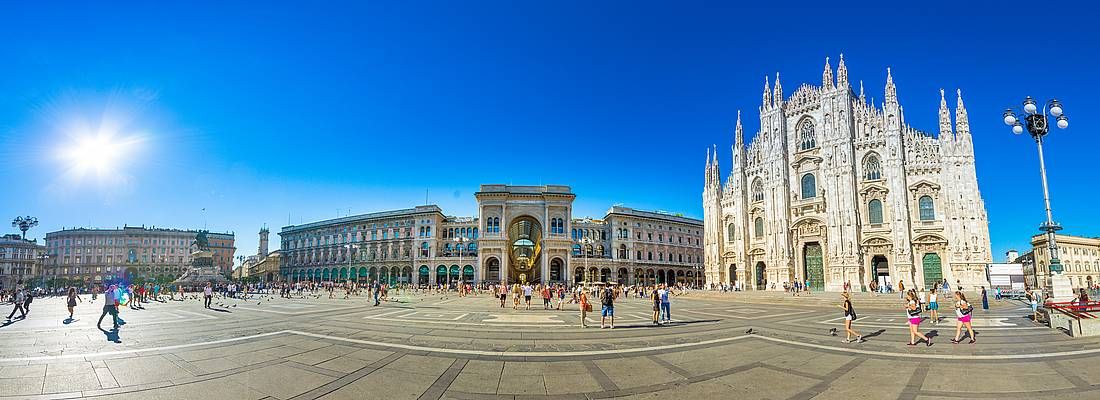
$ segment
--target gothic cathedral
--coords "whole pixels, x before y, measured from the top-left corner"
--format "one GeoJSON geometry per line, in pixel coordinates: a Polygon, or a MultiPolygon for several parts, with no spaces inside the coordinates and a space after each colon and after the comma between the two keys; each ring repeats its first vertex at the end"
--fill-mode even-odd
{"type": "Polygon", "coordinates": [[[945,280],[969,290],[985,284],[985,266],[992,261],[986,211],[977,184],[973,143],[961,92],[958,93],[954,128],[942,89],[939,111],[939,134],[935,136],[907,126],[889,68],[881,109],[866,100],[861,81],[858,95],[851,89],[842,55],[834,78],[827,58],[820,88],[805,83],[786,100],[777,73],[774,91],[765,79],[760,116],[760,130],[745,147],[739,111],[732,149],[732,170],[723,184],[716,149],[707,155],[703,195],[705,276],[707,284],[738,284],[747,290],[782,290],[784,282],[807,282],[812,290],[840,291],[847,282],[855,292],[877,286],[927,287],[945,280]]]}

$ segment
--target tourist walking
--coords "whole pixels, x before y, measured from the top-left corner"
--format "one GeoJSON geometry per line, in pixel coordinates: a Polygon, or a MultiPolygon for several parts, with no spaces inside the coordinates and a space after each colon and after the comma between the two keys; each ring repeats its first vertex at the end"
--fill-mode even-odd
{"type": "Polygon", "coordinates": [[[671,305],[670,302],[671,292],[667,284],[664,284],[660,290],[659,290],[661,317],[666,324],[671,323],[671,319],[670,310],[671,305]]]}
{"type": "Polygon", "coordinates": [[[930,318],[933,324],[938,324],[939,320],[940,320],[938,312],[938,296],[937,289],[934,285],[930,291],[928,295],[928,309],[930,312],[930,318]]]}
{"type": "Polygon", "coordinates": [[[922,339],[926,342],[926,346],[931,346],[932,342],[929,338],[919,331],[919,326],[922,319],[921,312],[912,292],[902,292],[906,297],[906,311],[910,334],[909,346],[914,346],[918,343],[916,339],[918,337],[922,339]]]}
{"type": "Polygon", "coordinates": [[[601,310],[601,329],[605,328],[605,320],[610,316],[610,329],[614,329],[614,310],[615,290],[609,286],[603,289],[601,296],[602,309],[601,310]]]}
{"type": "Polygon", "coordinates": [[[26,316],[26,311],[24,307],[24,301],[26,295],[23,288],[20,287],[15,290],[15,292],[11,298],[14,307],[12,311],[6,319],[10,322],[16,311],[19,311],[21,315],[19,318],[24,320],[26,316]]]}
{"type": "Polygon", "coordinates": [[[204,308],[210,309],[213,295],[213,291],[212,284],[208,282],[205,287],[203,292],[204,300],[204,308]]]}
{"type": "Polygon", "coordinates": [[[113,325],[113,329],[118,329],[120,324],[120,320],[118,316],[119,297],[119,291],[117,285],[112,284],[103,294],[104,302],[102,313],[97,322],[97,328],[102,330],[101,323],[104,317],[109,314],[112,316],[113,325]]]}
{"type": "Polygon", "coordinates": [[[852,328],[852,324],[856,319],[857,317],[850,300],[850,296],[848,292],[842,292],[841,295],[842,299],[842,303],[839,307],[844,311],[844,324],[846,335],[845,343],[853,343],[852,336],[856,336],[856,341],[863,342],[862,334],[860,334],[852,328]]]}
{"type": "Polygon", "coordinates": [[[70,320],[74,319],[74,309],[77,304],[78,299],[82,304],[82,299],[78,295],[75,287],[70,287],[67,294],[67,308],[70,314],[69,319],[70,320]]]}
{"type": "Polygon", "coordinates": [[[981,296],[983,312],[989,309],[988,303],[987,292],[984,286],[981,286],[981,296]]]}
{"type": "Polygon", "coordinates": [[[658,291],[652,291],[651,294],[653,306],[653,325],[660,325],[661,302],[661,298],[658,291]]]}
{"type": "Polygon", "coordinates": [[[513,284],[512,288],[513,306],[513,310],[518,310],[520,300],[520,296],[522,291],[521,286],[517,283],[513,284]]]}
{"type": "Polygon", "coordinates": [[[588,297],[586,291],[580,290],[579,293],[579,301],[580,317],[582,328],[587,328],[587,322],[586,317],[591,308],[588,297]]]}
{"type": "Polygon", "coordinates": [[[965,326],[969,334],[970,339],[969,343],[971,344],[975,343],[975,334],[972,327],[971,320],[973,308],[967,301],[964,294],[960,291],[956,291],[954,294],[956,299],[955,308],[957,317],[956,334],[951,342],[956,344],[960,342],[962,329],[965,326]]]}
{"type": "Polygon", "coordinates": [[[1029,288],[1025,290],[1027,300],[1029,301],[1032,313],[1032,317],[1034,322],[1039,322],[1038,304],[1039,304],[1038,296],[1029,288]]]}
{"type": "Polygon", "coordinates": [[[508,286],[505,284],[500,284],[497,288],[499,295],[500,304],[500,308],[505,308],[506,301],[508,292],[508,286]]]}
{"type": "Polygon", "coordinates": [[[551,289],[549,285],[543,285],[541,292],[541,296],[543,300],[544,310],[549,310],[552,306],[552,293],[551,289]]]}
{"type": "Polygon", "coordinates": [[[527,283],[522,286],[525,304],[525,310],[530,310],[532,294],[533,294],[533,288],[530,283],[527,283]]]}

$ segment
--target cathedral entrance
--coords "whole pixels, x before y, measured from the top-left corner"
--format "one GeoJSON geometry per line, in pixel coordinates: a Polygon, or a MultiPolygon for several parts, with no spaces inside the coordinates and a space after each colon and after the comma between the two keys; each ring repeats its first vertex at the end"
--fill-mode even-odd
{"type": "Polygon", "coordinates": [[[888,262],[885,256],[877,255],[873,257],[871,262],[874,280],[878,287],[885,287],[893,283],[890,276],[888,262]]]}
{"type": "Polygon", "coordinates": [[[757,290],[766,290],[766,283],[765,274],[766,268],[765,264],[761,261],[756,264],[755,279],[755,285],[757,290]]]}
{"type": "Polygon", "coordinates": [[[926,253],[923,257],[923,275],[925,287],[929,289],[937,285],[943,279],[942,272],[941,261],[940,256],[936,253],[926,253]]]}
{"type": "Polygon", "coordinates": [[[737,281],[737,274],[736,265],[734,264],[730,264],[728,274],[729,272],[729,279],[728,281],[731,285],[736,283],[737,281]]]}
{"type": "Polygon", "coordinates": [[[821,245],[815,241],[804,245],[803,250],[803,257],[804,275],[811,289],[820,291],[824,289],[824,279],[823,258],[821,245]]]}

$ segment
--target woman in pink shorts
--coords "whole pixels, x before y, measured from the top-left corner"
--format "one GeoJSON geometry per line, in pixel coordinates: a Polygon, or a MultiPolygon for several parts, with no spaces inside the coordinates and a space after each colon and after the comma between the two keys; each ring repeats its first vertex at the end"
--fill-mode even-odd
{"type": "Polygon", "coordinates": [[[970,339],[969,343],[972,344],[976,343],[975,334],[971,322],[973,308],[967,301],[964,294],[960,291],[956,291],[954,294],[956,300],[955,305],[957,319],[956,334],[951,343],[960,344],[961,335],[963,326],[965,326],[968,332],[970,339]]]}
{"type": "Polygon", "coordinates": [[[908,320],[910,335],[910,339],[909,346],[915,346],[917,343],[916,338],[918,337],[922,339],[926,342],[926,346],[932,346],[932,341],[918,330],[920,323],[922,319],[920,306],[916,300],[914,293],[910,291],[905,293],[906,303],[906,313],[908,320]]]}

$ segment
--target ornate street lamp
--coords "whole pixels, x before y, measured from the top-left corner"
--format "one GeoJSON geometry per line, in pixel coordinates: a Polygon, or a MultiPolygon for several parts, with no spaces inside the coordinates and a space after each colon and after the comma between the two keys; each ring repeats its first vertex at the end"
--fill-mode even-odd
{"type": "Polygon", "coordinates": [[[25,233],[30,229],[40,224],[36,217],[28,216],[23,217],[16,217],[12,223],[12,227],[18,228],[22,233],[22,237],[25,241],[25,233]]]}
{"type": "Polygon", "coordinates": [[[1040,226],[1040,230],[1046,232],[1050,260],[1048,282],[1053,282],[1053,277],[1062,275],[1063,269],[1059,259],[1055,233],[1063,228],[1053,220],[1050,202],[1043,150],[1043,139],[1049,132],[1048,116],[1056,118],[1056,126],[1060,129],[1066,129],[1068,125],[1068,118],[1063,112],[1062,104],[1057,99],[1052,99],[1046,102],[1042,110],[1038,109],[1036,101],[1029,96],[1023,101],[1023,110],[1025,114],[1022,125],[1014,110],[1008,109],[1004,112],[1003,121],[1006,125],[1010,126],[1014,134],[1019,135],[1026,130],[1036,142],[1037,146],[1046,215],[1046,221],[1040,226]]]}

